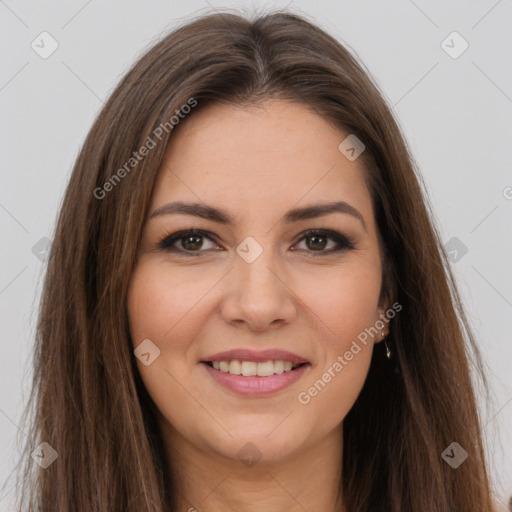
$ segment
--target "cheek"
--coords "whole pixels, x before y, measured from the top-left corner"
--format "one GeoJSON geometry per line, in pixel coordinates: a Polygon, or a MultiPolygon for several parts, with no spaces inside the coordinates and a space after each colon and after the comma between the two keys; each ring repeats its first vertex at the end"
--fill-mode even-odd
{"type": "Polygon", "coordinates": [[[356,261],[328,269],[318,269],[311,273],[303,274],[296,284],[294,290],[307,307],[304,313],[309,309],[317,319],[318,327],[322,330],[324,335],[322,339],[326,348],[344,352],[346,346],[362,332],[373,325],[378,318],[377,313],[381,283],[381,273],[379,261],[372,259],[356,261]]]}
{"type": "Polygon", "coordinates": [[[202,309],[201,301],[215,283],[212,274],[196,275],[192,279],[186,272],[166,271],[150,265],[142,265],[135,270],[132,278],[128,295],[128,309],[133,345],[137,346],[143,339],[149,338],[157,344],[162,352],[183,350],[186,343],[191,340],[200,328],[200,322],[194,320],[200,317],[202,309]],[[172,344],[165,343],[170,337],[174,340],[172,344]]]}
{"type": "Polygon", "coordinates": [[[304,384],[297,398],[298,403],[310,414],[323,416],[326,425],[334,425],[341,422],[353,405],[363,386],[368,372],[373,350],[372,328],[378,318],[376,315],[381,283],[380,267],[377,262],[342,268],[324,274],[318,273],[314,280],[310,279],[303,280],[299,293],[304,302],[317,318],[318,334],[316,340],[318,344],[319,363],[304,384]]]}
{"type": "Polygon", "coordinates": [[[148,392],[161,414],[173,425],[178,425],[182,422],[181,411],[191,411],[195,414],[201,414],[201,409],[195,410],[195,403],[189,396],[200,394],[194,383],[186,380],[193,358],[189,349],[201,328],[200,316],[204,314],[201,301],[213,284],[211,276],[193,280],[178,272],[165,271],[161,266],[147,264],[138,266],[133,274],[127,298],[130,332],[134,349],[144,340],[149,339],[157,346],[160,352],[159,356],[147,366],[138,359],[136,361],[139,373],[148,392]]]}

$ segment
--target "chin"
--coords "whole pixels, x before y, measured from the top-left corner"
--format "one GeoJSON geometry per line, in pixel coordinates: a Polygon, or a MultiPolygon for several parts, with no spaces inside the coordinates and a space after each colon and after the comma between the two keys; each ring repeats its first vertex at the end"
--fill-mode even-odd
{"type": "Polygon", "coordinates": [[[278,422],[282,422],[282,418],[277,422],[273,422],[272,426],[265,424],[264,426],[248,428],[244,427],[238,431],[230,431],[233,437],[223,436],[212,443],[210,439],[207,443],[211,449],[227,459],[240,462],[247,467],[251,467],[257,464],[261,465],[281,462],[303,450],[308,437],[297,432],[298,425],[288,424],[286,429],[280,429],[278,422]],[[293,432],[293,437],[289,434],[293,432]]]}

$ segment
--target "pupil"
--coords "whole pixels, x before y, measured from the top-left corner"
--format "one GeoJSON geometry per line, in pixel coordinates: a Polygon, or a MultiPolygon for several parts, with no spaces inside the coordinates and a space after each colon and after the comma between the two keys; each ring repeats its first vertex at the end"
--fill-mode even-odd
{"type": "Polygon", "coordinates": [[[188,250],[191,250],[200,248],[202,244],[201,240],[201,236],[195,235],[191,235],[186,237],[185,237],[182,242],[183,247],[188,250]],[[191,240],[193,240],[193,242],[191,243],[187,243],[191,240]]]}
{"type": "Polygon", "coordinates": [[[314,235],[314,236],[307,237],[309,241],[313,240],[313,247],[311,244],[307,244],[309,248],[315,250],[324,249],[326,245],[326,237],[325,237],[314,235]],[[319,243],[318,240],[322,240],[319,243]]]}

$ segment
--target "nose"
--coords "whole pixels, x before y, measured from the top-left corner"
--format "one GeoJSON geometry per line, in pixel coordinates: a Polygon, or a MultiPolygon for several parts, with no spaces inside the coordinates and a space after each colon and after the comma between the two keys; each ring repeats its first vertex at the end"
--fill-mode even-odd
{"type": "Polygon", "coordinates": [[[264,331],[279,328],[289,323],[295,318],[297,310],[295,296],[291,288],[284,271],[272,254],[270,250],[264,250],[262,254],[250,264],[240,257],[235,258],[233,270],[226,277],[227,281],[221,309],[222,316],[227,323],[239,327],[245,327],[253,331],[264,331]]]}

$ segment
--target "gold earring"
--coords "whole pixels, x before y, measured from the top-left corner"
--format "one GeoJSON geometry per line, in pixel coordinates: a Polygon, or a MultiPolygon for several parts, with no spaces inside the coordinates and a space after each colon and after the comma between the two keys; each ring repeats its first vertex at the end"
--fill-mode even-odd
{"type": "Polygon", "coordinates": [[[386,350],[386,357],[389,361],[391,358],[392,354],[389,348],[387,343],[386,342],[384,335],[384,331],[382,331],[382,339],[383,339],[386,350]]]}

